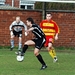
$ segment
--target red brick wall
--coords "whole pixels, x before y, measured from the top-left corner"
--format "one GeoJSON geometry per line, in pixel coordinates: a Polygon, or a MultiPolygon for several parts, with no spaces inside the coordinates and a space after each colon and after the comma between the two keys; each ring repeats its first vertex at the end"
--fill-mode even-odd
{"type": "Polygon", "coordinates": [[[21,0],[14,0],[14,5],[15,7],[19,7],[19,1],[21,0]]]}
{"type": "MultiPolygon", "coordinates": [[[[20,16],[22,21],[25,23],[27,22],[25,22],[27,17],[32,17],[37,24],[39,24],[42,19],[42,12],[38,11],[31,11],[21,10],[23,11],[17,10],[0,10],[0,45],[2,46],[6,46],[10,45],[10,34],[9,27],[12,22],[13,21],[14,21],[16,16],[20,16]]],[[[58,46],[64,46],[71,47],[69,46],[74,47],[75,45],[75,13],[71,13],[67,12],[69,13],[63,12],[51,12],[53,16],[53,20],[56,21],[59,26],[60,29],[59,40],[55,41],[55,44],[53,45],[58,46]]],[[[30,35],[26,37],[23,35],[23,44],[24,42],[25,41],[29,39],[32,38],[32,34],[30,34],[30,35]]],[[[19,43],[18,42],[18,40],[16,37],[15,39],[15,44],[19,43]]]]}
{"type": "MultiPolygon", "coordinates": [[[[14,7],[19,7],[19,0],[14,0],[14,7]]],[[[8,5],[12,6],[12,0],[6,0],[5,4],[10,4],[8,5]]]]}
{"type": "Polygon", "coordinates": [[[67,12],[68,13],[64,12],[56,12],[58,13],[53,12],[52,15],[53,13],[53,18],[57,23],[58,24],[60,29],[59,40],[57,41],[55,41],[55,45],[60,46],[73,47],[75,47],[75,13],[69,12],[71,13],[67,12]]]}
{"type": "MultiPolygon", "coordinates": [[[[14,10],[0,10],[0,44],[1,46],[5,46],[10,45],[10,33],[9,28],[10,24],[14,21],[16,16],[20,16],[22,21],[25,23],[27,22],[25,22],[27,17],[32,17],[37,24],[39,24],[41,19],[42,19],[41,16],[41,12],[33,11],[28,11],[24,10],[26,11],[14,10]]],[[[30,35],[26,37],[23,35],[23,44],[24,42],[25,41],[30,38],[32,38],[32,34],[30,34],[30,35]]],[[[18,40],[16,37],[15,39],[15,44],[19,43],[18,42],[18,40]]],[[[24,34],[24,33],[23,32],[23,34],[24,34]]]]}
{"type": "Polygon", "coordinates": [[[5,4],[8,4],[12,6],[12,0],[6,0],[5,4]]]}

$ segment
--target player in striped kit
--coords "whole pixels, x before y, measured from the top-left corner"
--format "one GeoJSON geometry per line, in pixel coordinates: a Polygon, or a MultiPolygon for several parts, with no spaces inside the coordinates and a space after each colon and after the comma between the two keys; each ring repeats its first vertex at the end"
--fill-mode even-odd
{"type": "Polygon", "coordinates": [[[16,20],[12,22],[12,23],[9,28],[11,37],[10,44],[11,42],[11,49],[10,50],[12,51],[14,47],[14,37],[16,37],[16,35],[19,39],[18,48],[18,50],[21,50],[22,46],[22,31],[24,27],[25,32],[27,30],[27,26],[21,21],[19,15],[17,18],[16,16],[16,20]]]}
{"type": "Polygon", "coordinates": [[[54,39],[57,40],[58,38],[59,28],[57,24],[55,24],[57,23],[52,20],[52,16],[51,13],[47,13],[46,15],[46,19],[44,21],[43,19],[41,23],[40,24],[41,29],[42,29],[46,36],[46,41],[45,45],[47,48],[49,52],[49,53],[53,59],[54,62],[57,62],[58,61],[55,50],[54,51],[53,45],[54,39]]]}

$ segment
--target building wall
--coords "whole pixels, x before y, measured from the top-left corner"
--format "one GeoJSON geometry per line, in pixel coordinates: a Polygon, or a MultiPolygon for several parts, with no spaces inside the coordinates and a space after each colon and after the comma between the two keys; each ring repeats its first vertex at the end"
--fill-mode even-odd
{"type": "Polygon", "coordinates": [[[57,41],[55,41],[55,45],[60,46],[73,47],[75,47],[75,12],[53,12],[52,15],[53,13],[53,18],[57,23],[58,24],[60,29],[59,40],[57,41]]]}
{"type": "MultiPolygon", "coordinates": [[[[23,10],[25,11],[15,10],[0,10],[0,44],[1,46],[5,46],[10,45],[10,33],[9,28],[10,24],[14,21],[16,16],[20,16],[22,21],[25,23],[27,22],[25,22],[27,17],[32,17],[37,24],[39,24],[42,18],[41,17],[41,12],[33,11],[29,11],[23,10]]],[[[26,38],[24,35],[24,31],[23,34],[23,44],[25,40],[26,41],[28,39],[33,37],[32,34],[29,34],[26,38]]],[[[16,37],[15,39],[15,44],[19,43],[18,42],[18,40],[16,37]]]]}
{"type": "MultiPolygon", "coordinates": [[[[10,46],[10,34],[9,27],[12,22],[13,21],[14,21],[16,16],[20,16],[22,21],[25,23],[27,22],[25,22],[27,17],[32,17],[37,24],[39,24],[41,22],[42,18],[42,12],[41,11],[37,11],[31,10],[33,11],[25,10],[0,10],[0,45],[3,46],[10,46]]],[[[59,26],[60,32],[59,36],[59,40],[55,41],[54,46],[62,46],[71,47],[75,47],[75,13],[71,12],[57,12],[51,11],[51,12],[53,16],[53,20],[56,21],[59,26]]],[[[23,43],[27,40],[33,38],[33,36],[31,32],[26,38],[24,35],[24,30],[23,32],[23,43]]],[[[15,45],[19,44],[18,43],[18,38],[15,38],[15,45]]]]}
{"type": "MultiPolygon", "coordinates": [[[[14,7],[19,7],[19,0],[13,0],[14,1],[13,5],[14,3],[14,7]]],[[[7,0],[6,0],[5,4],[10,4],[8,5],[12,6],[12,0],[7,0]]]]}

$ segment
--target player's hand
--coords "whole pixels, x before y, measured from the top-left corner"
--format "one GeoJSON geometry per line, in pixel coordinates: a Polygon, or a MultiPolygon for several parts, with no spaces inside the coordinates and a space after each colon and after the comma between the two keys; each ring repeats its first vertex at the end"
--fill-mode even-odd
{"type": "Polygon", "coordinates": [[[29,33],[25,32],[25,36],[29,35],[27,34],[29,33]]]}
{"type": "Polygon", "coordinates": [[[58,40],[58,36],[56,34],[55,39],[56,40],[58,40]]]}
{"type": "Polygon", "coordinates": [[[10,33],[11,37],[13,35],[13,31],[11,31],[10,33]]]}

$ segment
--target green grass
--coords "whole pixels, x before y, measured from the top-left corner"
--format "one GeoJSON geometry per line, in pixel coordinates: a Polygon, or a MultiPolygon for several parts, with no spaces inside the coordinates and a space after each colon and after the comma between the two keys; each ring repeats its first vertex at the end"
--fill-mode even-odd
{"type": "Polygon", "coordinates": [[[75,75],[75,51],[73,50],[74,51],[70,50],[68,53],[67,51],[65,52],[66,51],[62,52],[63,51],[57,52],[57,54],[59,61],[58,63],[53,63],[53,61],[51,57],[49,55],[47,51],[42,51],[40,52],[44,59],[47,64],[48,68],[44,70],[40,70],[41,66],[41,65],[38,61],[36,57],[34,56],[33,51],[27,51],[25,57],[24,61],[22,62],[18,62],[16,59],[15,51],[17,51],[17,49],[13,50],[14,51],[9,51],[9,49],[3,48],[1,49],[0,50],[0,75],[75,75]]]}

